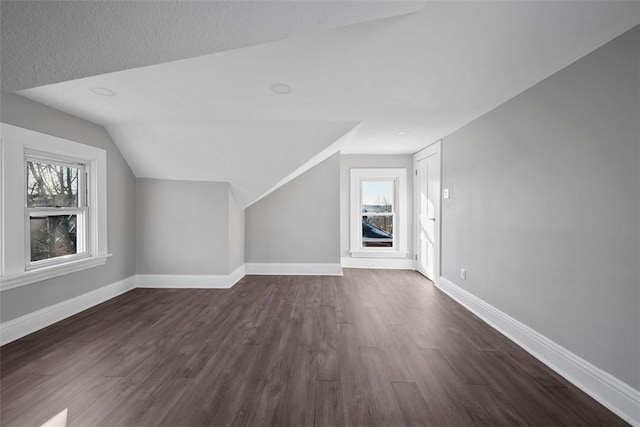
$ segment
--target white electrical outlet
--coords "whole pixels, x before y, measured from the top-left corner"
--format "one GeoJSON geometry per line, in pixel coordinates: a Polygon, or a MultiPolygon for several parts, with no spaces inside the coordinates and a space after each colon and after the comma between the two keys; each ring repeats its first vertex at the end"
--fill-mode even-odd
{"type": "Polygon", "coordinates": [[[460,272],[461,279],[466,280],[466,278],[467,274],[466,269],[462,268],[460,272]]]}
{"type": "Polygon", "coordinates": [[[443,190],[443,197],[444,199],[448,199],[450,196],[450,192],[448,188],[444,189],[443,190]]]}

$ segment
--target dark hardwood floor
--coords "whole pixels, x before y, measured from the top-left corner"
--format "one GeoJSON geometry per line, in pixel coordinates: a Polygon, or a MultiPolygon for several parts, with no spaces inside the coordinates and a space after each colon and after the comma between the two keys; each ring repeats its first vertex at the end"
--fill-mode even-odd
{"type": "Polygon", "coordinates": [[[319,426],[459,426],[464,425],[611,426],[625,423],[439,291],[415,271],[346,270],[343,277],[248,276],[230,290],[182,290],[136,289],[1,348],[1,425],[6,426],[36,426],[68,407],[70,426],[188,426],[192,425],[319,426]]]}

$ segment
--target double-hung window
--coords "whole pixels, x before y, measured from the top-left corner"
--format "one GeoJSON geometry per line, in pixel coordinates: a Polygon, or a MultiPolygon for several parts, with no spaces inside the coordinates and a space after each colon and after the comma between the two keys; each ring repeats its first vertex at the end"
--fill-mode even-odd
{"type": "Polygon", "coordinates": [[[350,252],[353,257],[404,257],[407,253],[407,194],[406,169],[397,168],[395,169],[351,169],[351,211],[350,252]]]}
{"type": "Polygon", "coordinates": [[[360,189],[361,193],[360,208],[361,206],[362,238],[361,246],[364,248],[394,248],[397,244],[394,238],[394,226],[396,222],[395,209],[395,181],[390,179],[365,179],[361,181],[360,189]]]}
{"type": "Polygon", "coordinates": [[[0,234],[2,241],[0,245],[0,290],[10,289],[105,264],[109,255],[107,248],[107,159],[105,150],[92,146],[2,123],[0,129],[0,234]]]}
{"type": "Polygon", "coordinates": [[[46,265],[52,265],[88,256],[88,220],[89,214],[88,197],[88,173],[89,165],[69,159],[49,157],[45,154],[26,152],[25,157],[26,181],[25,195],[28,224],[26,231],[27,268],[35,268],[46,265]]]}

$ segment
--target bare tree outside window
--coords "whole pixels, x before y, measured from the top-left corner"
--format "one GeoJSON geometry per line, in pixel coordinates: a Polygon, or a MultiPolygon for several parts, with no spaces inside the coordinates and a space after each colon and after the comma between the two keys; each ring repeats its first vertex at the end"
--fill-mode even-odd
{"type": "Polygon", "coordinates": [[[78,207],[78,175],[79,169],[53,164],[31,161],[27,161],[27,207],[78,207]]]}
{"type": "Polygon", "coordinates": [[[80,188],[81,168],[35,160],[27,160],[27,208],[35,208],[30,210],[30,258],[31,262],[43,260],[77,253],[78,212],[65,212],[66,208],[78,209],[80,205],[79,192],[80,188]]]}
{"type": "Polygon", "coordinates": [[[31,262],[77,253],[77,215],[61,215],[57,216],[34,217],[30,218],[31,246],[31,262]]]}

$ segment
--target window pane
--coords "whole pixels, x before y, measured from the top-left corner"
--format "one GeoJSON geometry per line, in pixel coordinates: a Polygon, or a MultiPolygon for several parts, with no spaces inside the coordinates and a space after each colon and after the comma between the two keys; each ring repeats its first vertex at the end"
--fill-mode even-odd
{"type": "Polygon", "coordinates": [[[393,206],[394,194],[393,196],[394,185],[393,181],[362,181],[362,213],[373,212],[371,213],[389,212],[393,212],[393,206]]]}
{"type": "Polygon", "coordinates": [[[77,253],[76,244],[77,240],[77,215],[60,215],[30,218],[30,226],[31,262],[77,253]]]}
{"type": "Polygon", "coordinates": [[[78,207],[78,181],[80,168],[76,168],[35,161],[27,161],[27,207],[78,207]]]}
{"type": "Polygon", "coordinates": [[[362,247],[393,247],[393,215],[384,215],[382,216],[363,216],[362,221],[362,247]]]}

